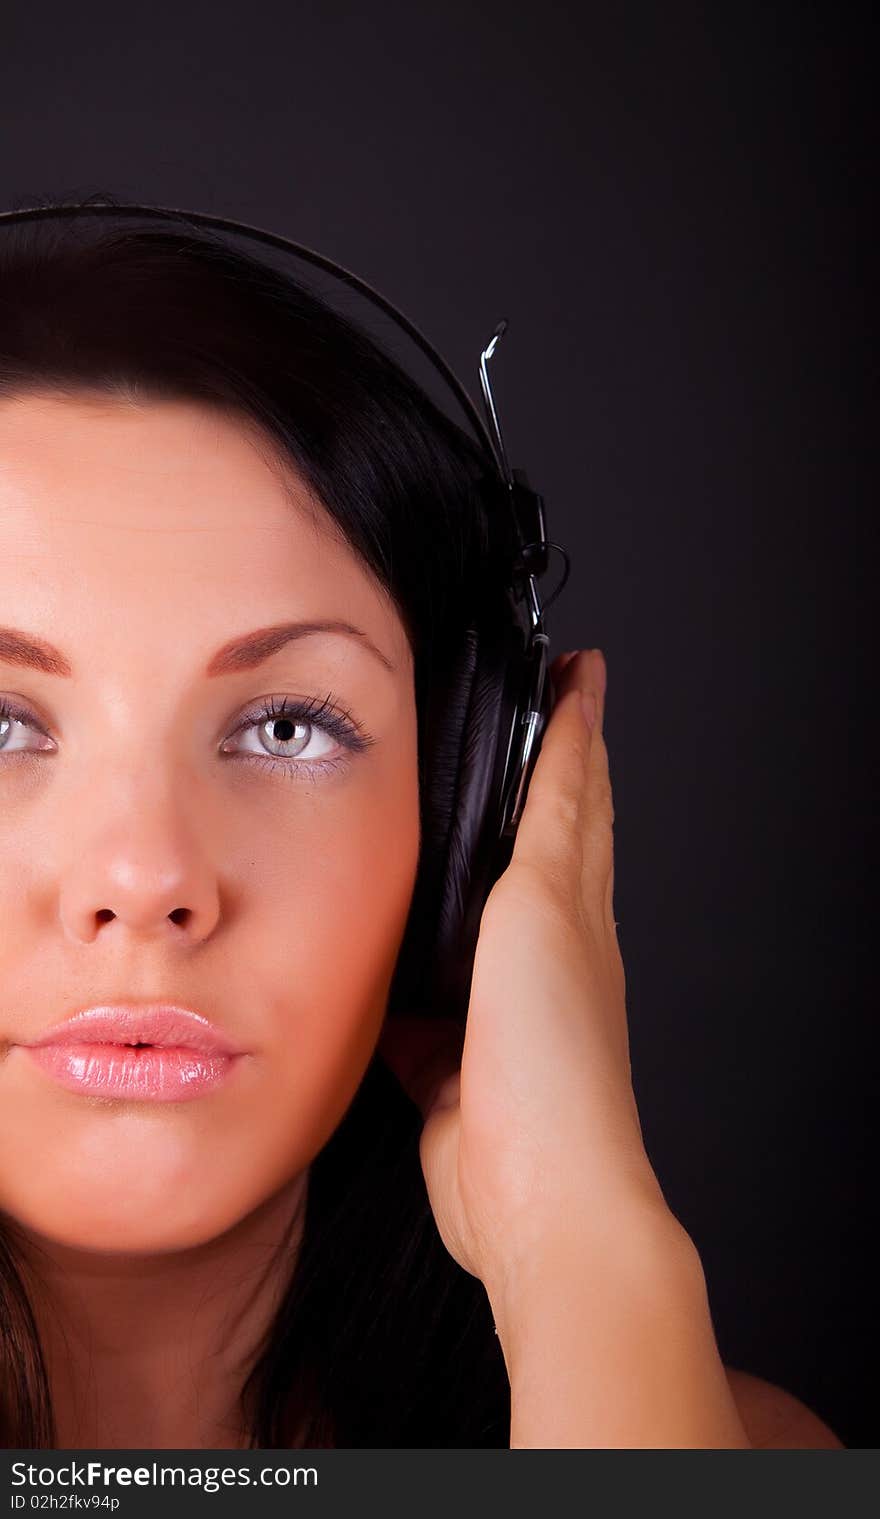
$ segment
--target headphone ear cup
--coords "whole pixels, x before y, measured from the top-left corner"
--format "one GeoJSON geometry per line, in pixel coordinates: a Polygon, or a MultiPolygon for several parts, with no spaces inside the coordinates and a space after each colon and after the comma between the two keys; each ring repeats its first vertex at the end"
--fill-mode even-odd
{"type": "Polygon", "coordinates": [[[394,972],[388,1002],[388,1016],[431,1016],[437,1009],[435,975],[438,946],[437,928],[440,916],[452,824],[458,802],[462,744],[466,727],[478,657],[479,633],[475,627],[468,626],[452,659],[442,670],[433,669],[419,725],[420,848],[418,869],[406,926],[394,972]]]}
{"type": "Polygon", "coordinates": [[[425,709],[422,773],[422,840],[418,877],[389,999],[389,1014],[440,1016],[465,1020],[481,914],[490,887],[509,861],[513,839],[498,840],[503,787],[520,680],[524,639],[514,620],[467,629],[447,680],[433,690],[425,709]]]}
{"type": "Polygon", "coordinates": [[[435,979],[444,1014],[466,1021],[475,953],[483,908],[492,885],[510,861],[514,839],[499,837],[503,788],[520,684],[522,631],[511,627],[494,631],[480,639],[467,721],[463,736],[458,803],[451,824],[436,945],[435,979]]]}

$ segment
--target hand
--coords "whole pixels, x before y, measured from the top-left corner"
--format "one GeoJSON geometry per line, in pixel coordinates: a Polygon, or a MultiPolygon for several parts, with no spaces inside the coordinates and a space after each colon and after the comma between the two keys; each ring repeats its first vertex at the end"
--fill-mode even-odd
{"type": "Polygon", "coordinates": [[[625,979],[613,911],[613,805],[603,727],[606,677],[603,655],[597,650],[559,656],[550,669],[557,697],[533,772],[510,863],[490,892],[481,919],[464,1040],[453,1025],[388,1019],[378,1048],[420,1104],[425,1120],[419,1147],[428,1195],[441,1237],[454,1260],[492,1289],[503,1291],[522,1265],[561,1242],[576,1241],[577,1249],[605,1250],[619,1229],[647,1208],[675,1225],[645,1151],[631,1080],[625,1000],[625,979]],[[584,716],[583,696],[595,702],[596,720],[591,730],[584,716]],[[460,1068],[449,1073],[449,1059],[461,1052],[460,1068]]]}

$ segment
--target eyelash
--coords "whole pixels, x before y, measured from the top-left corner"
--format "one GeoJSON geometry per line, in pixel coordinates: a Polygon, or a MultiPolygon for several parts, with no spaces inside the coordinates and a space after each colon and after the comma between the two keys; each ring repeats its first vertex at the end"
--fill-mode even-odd
{"type": "MultiPolygon", "coordinates": [[[[333,698],[331,693],[320,702],[314,698],[303,701],[283,697],[277,703],[274,697],[261,703],[258,708],[246,713],[229,738],[235,737],[239,733],[266,721],[286,719],[318,727],[341,743],[350,755],[364,752],[374,741],[373,737],[355,723],[347,711],[332,706],[333,698]]],[[[304,761],[261,755],[246,754],[241,757],[259,766],[275,770],[279,767],[289,775],[314,781],[318,775],[338,770],[348,765],[350,758],[341,756],[326,760],[304,761]]]]}
{"type": "MultiPolygon", "coordinates": [[[[306,761],[269,755],[243,754],[233,756],[273,771],[280,769],[292,778],[315,781],[318,775],[336,771],[348,765],[350,755],[362,753],[375,742],[374,738],[352,719],[350,713],[332,705],[334,698],[330,693],[321,702],[314,698],[297,700],[286,697],[266,699],[245,714],[223,743],[252,727],[258,727],[262,722],[285,719],[317,727],[337,740],[348,752],[348,756],[338,756],[328,760],[306,761]]],[[[0,721],[11,720],[35,729],[46,737],[45,731],[26,710],[17,707],[7,698],[0,697],[0,721]]],[[[0,748],[0,762],[6,756],[0,748]]],[[[21,758],[29,752],[21,750],[21,758]]],[[[293,742],[289,739],[277,742],[293,742]]]]}

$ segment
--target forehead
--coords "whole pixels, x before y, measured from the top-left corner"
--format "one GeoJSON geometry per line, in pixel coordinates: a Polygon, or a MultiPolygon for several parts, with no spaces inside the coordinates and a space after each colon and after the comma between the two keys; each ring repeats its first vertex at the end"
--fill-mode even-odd
{"type": "Polygon", "coordinates": [[[24,396],[0,399],[0,558],[17,584],[16,610],[41,612],[40,591],[64,599],[72,616],[85,615],[96,594],[108,615],[131,609],[132,602],[161,604],[166,618],[186,604],[220,605],[224,626],[264,610],[266,623],[285,611],[358,614],[402,650],[403,629],[388,595],[356,556],[331,517],[255,422],[212,406],[174,400],[131,402],[101,397],[24,396]]]}

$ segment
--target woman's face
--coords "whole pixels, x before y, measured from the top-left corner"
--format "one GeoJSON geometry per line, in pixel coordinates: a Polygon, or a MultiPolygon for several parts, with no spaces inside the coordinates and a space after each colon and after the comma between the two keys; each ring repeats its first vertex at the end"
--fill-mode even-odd
{"type": "Polygon", "coordinates": [[[305,1169],[341,1121],[376,1046],[415,879],[420,838],[413,658],[400,616],[293,474],[281,470],[265,440],[246,421],[197,403],[30,396],[0,399],[0,697],[19,714],[0,723],[0,1211],[47,1239],[85,1249],[156,1252],[200,1244],[227,1230],[305,1169]],[[176,1002],[203,1014],[243,1051],[221,1083],[183,1101],[97,1097],[60,1086],[21,1046],[78,1009],[123,1002],[176,1002]],[[284,698],[328,703],[374,741],[355,752],[319,724],[277,730],[259,708],[284,698]],[[364,636],[337,631],[292,638],[258,661],[218,651],[256,629],[326,620],[345,622],[364,636]],[[16,657],[8,629],[57,651],[66,673],[16,657]]]}

